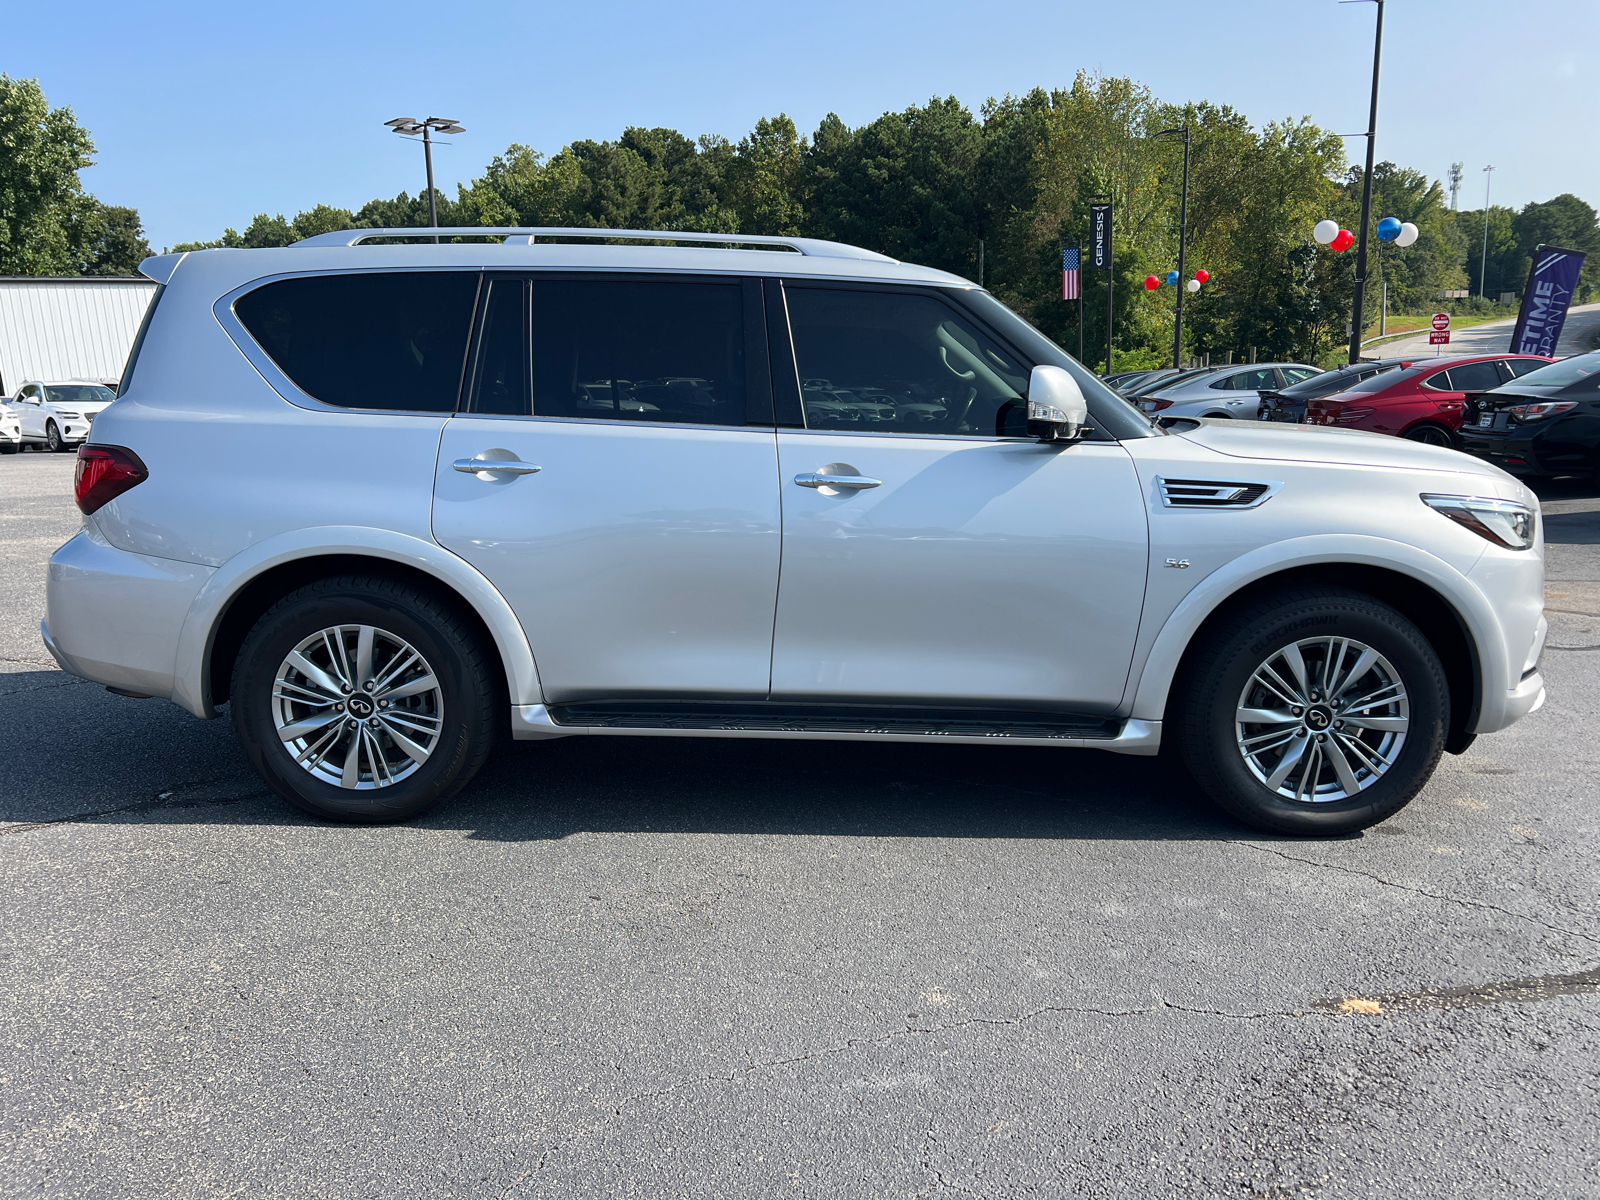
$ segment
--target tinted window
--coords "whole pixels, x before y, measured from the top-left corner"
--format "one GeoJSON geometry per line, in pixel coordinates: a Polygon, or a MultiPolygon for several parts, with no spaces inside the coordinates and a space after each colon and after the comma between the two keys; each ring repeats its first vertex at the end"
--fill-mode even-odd
{"type": "Polygon", "coordinates": [[[478,413],[501,415],[526,415],[530,412],[529,355],[527,336],[526,282],[514,279],[496,279],[490,285],[477,360],[471,410],[478,413]]]}
{"type": "Polygon", "coordinates": [[[1573,357],[1554,363],[1542,363],[1535,359],[1510,359],[1510,366],[1517,377],[1542,386],[1567,386],[1600,373],[1600,351],[1573,357]]]}
{"type": "MultiPolygon", "coordinates": [[[[999,406],[1024,396],[1031,370],[935,296],[795,287],[786,292],[807,427],[815,429],[993,436],[999,406]]],[[[1017,405],[1017,435],[1025,434],[1025,416],[1017,405]]]]}
{"type": "MultiPolygon", "coordinates": [[[[1432,369],[1424,366],[1406,368],[1396,371],[1383,371],[1362,381],[1347,390],[1351,393],[1374,393],[1415,378],[1432,369]]],[[[1439,383],[1445,384],[1442,378],[1439,383]]]]}
{"type": "Polygon", "coordinates": [[[1212,388],[1228,390],[1268,390],[1277,386],[1275,373],[1272,368],[1256,368],[1249,371],[1231,374],[1211,384],[1212,388]]]}
{"type": "Polygon", "coordinates": [[[269,284],[238,299],[233,307],[240,321],[281,370],[305,393],[323,402],[343,407],[448,413],[456,408],[479,276],[475,273],[439,272],[371,273],[289,279],[269,284]]]}
{"type": "Polygon", "coordinates": [[[1286,381],[1291,384],[1312,378],[1319,373],[1315,370],[1307,368],[1292,367],[1282,369],[1282,373],[1286,381]]]}
{"type": "Polygon", "coordinates": [[[738,283],[618,281],[540,281],[533,284],[533,412],[542,416],[723,425],[745,425],[743,290],[738,283]]]}
{"type": "Polygon", "coordinates": [[[1455,391],[1485,391],[1498,387],[1503,381],[1495,363],[1491,360],[1457,366],[1449,370],[1450,381],[1455,391]]]}

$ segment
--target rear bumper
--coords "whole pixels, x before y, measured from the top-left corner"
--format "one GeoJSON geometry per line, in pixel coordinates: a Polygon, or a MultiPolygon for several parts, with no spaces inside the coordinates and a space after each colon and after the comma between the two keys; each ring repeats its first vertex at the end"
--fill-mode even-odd
{"type": "Polygon", "coordinates": [[[94,682],[169,699],[174,692],[174,667],[180,635],[192,601],[214,572],[212,568],[127,552],[111,546],[92,529],[85,529],[62,546],[50,559],[47,582],[47,615],[40,632],[47,649],[65,671],[94,682]]]}

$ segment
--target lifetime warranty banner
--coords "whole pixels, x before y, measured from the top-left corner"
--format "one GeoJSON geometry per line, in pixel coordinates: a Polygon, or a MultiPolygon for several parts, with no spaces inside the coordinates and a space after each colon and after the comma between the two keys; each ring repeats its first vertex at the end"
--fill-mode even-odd
{"type": "Polygon", "coordinates": [[[1510,346],[1511,353],[1540,355],[1554,357],[1566,316],[1585,258],[1585,253],[1544,245],[1536,251],[1510,346]]]}

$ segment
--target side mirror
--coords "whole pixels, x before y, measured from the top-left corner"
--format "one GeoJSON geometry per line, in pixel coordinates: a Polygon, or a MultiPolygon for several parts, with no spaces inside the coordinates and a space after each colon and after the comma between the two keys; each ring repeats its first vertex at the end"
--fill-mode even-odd
{"type": "Polygon", "coordinates": [[[1080,439],[1087,419],[1087,403],[1076,381],[1066,369],[1052,365],[1038,365],[1032,369],[1027,400],[1027,433],[1043,442],[1072,442],[1080,439]]]}

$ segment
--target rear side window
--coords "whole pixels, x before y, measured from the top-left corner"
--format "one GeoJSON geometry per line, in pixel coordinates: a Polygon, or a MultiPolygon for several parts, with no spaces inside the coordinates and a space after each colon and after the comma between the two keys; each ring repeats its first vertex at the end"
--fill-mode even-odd
{"type": "MultiPolygon", "coordinates": [[[[995,436],[1000,407],[1025,395],[1031,370],[940,300],[931,296],[795,286],[786,293],[807,429],[995,436]]],[[[1006,434],[1023,435],[1026,416],[1019,405],[1007,410],[1015,419],[1006,434]]]]}
{"type": "Polygon", "coordinates": [[[1508,368],[1511,378],[1519,378],[1548,364],[1536,359],[1510,359],[1504,365],[1508,368]]]}
{"type": "Polygon", "coordinates": [[[469,272],[365,272],[356,274],[294,278],[268,284],[236,300],[234,310],[243,325],[290,380],[306,394],[338,407],[416,412],[453,412],[457,405],[479,276],[469,272]]]}
{"type": "Polygon", "coordinates": [[[746,423],[744,288],[738,283],[687,281],[578,280],[535,280],[532,286],[533,410],[535,416],[740,426],[746,423]]]}

